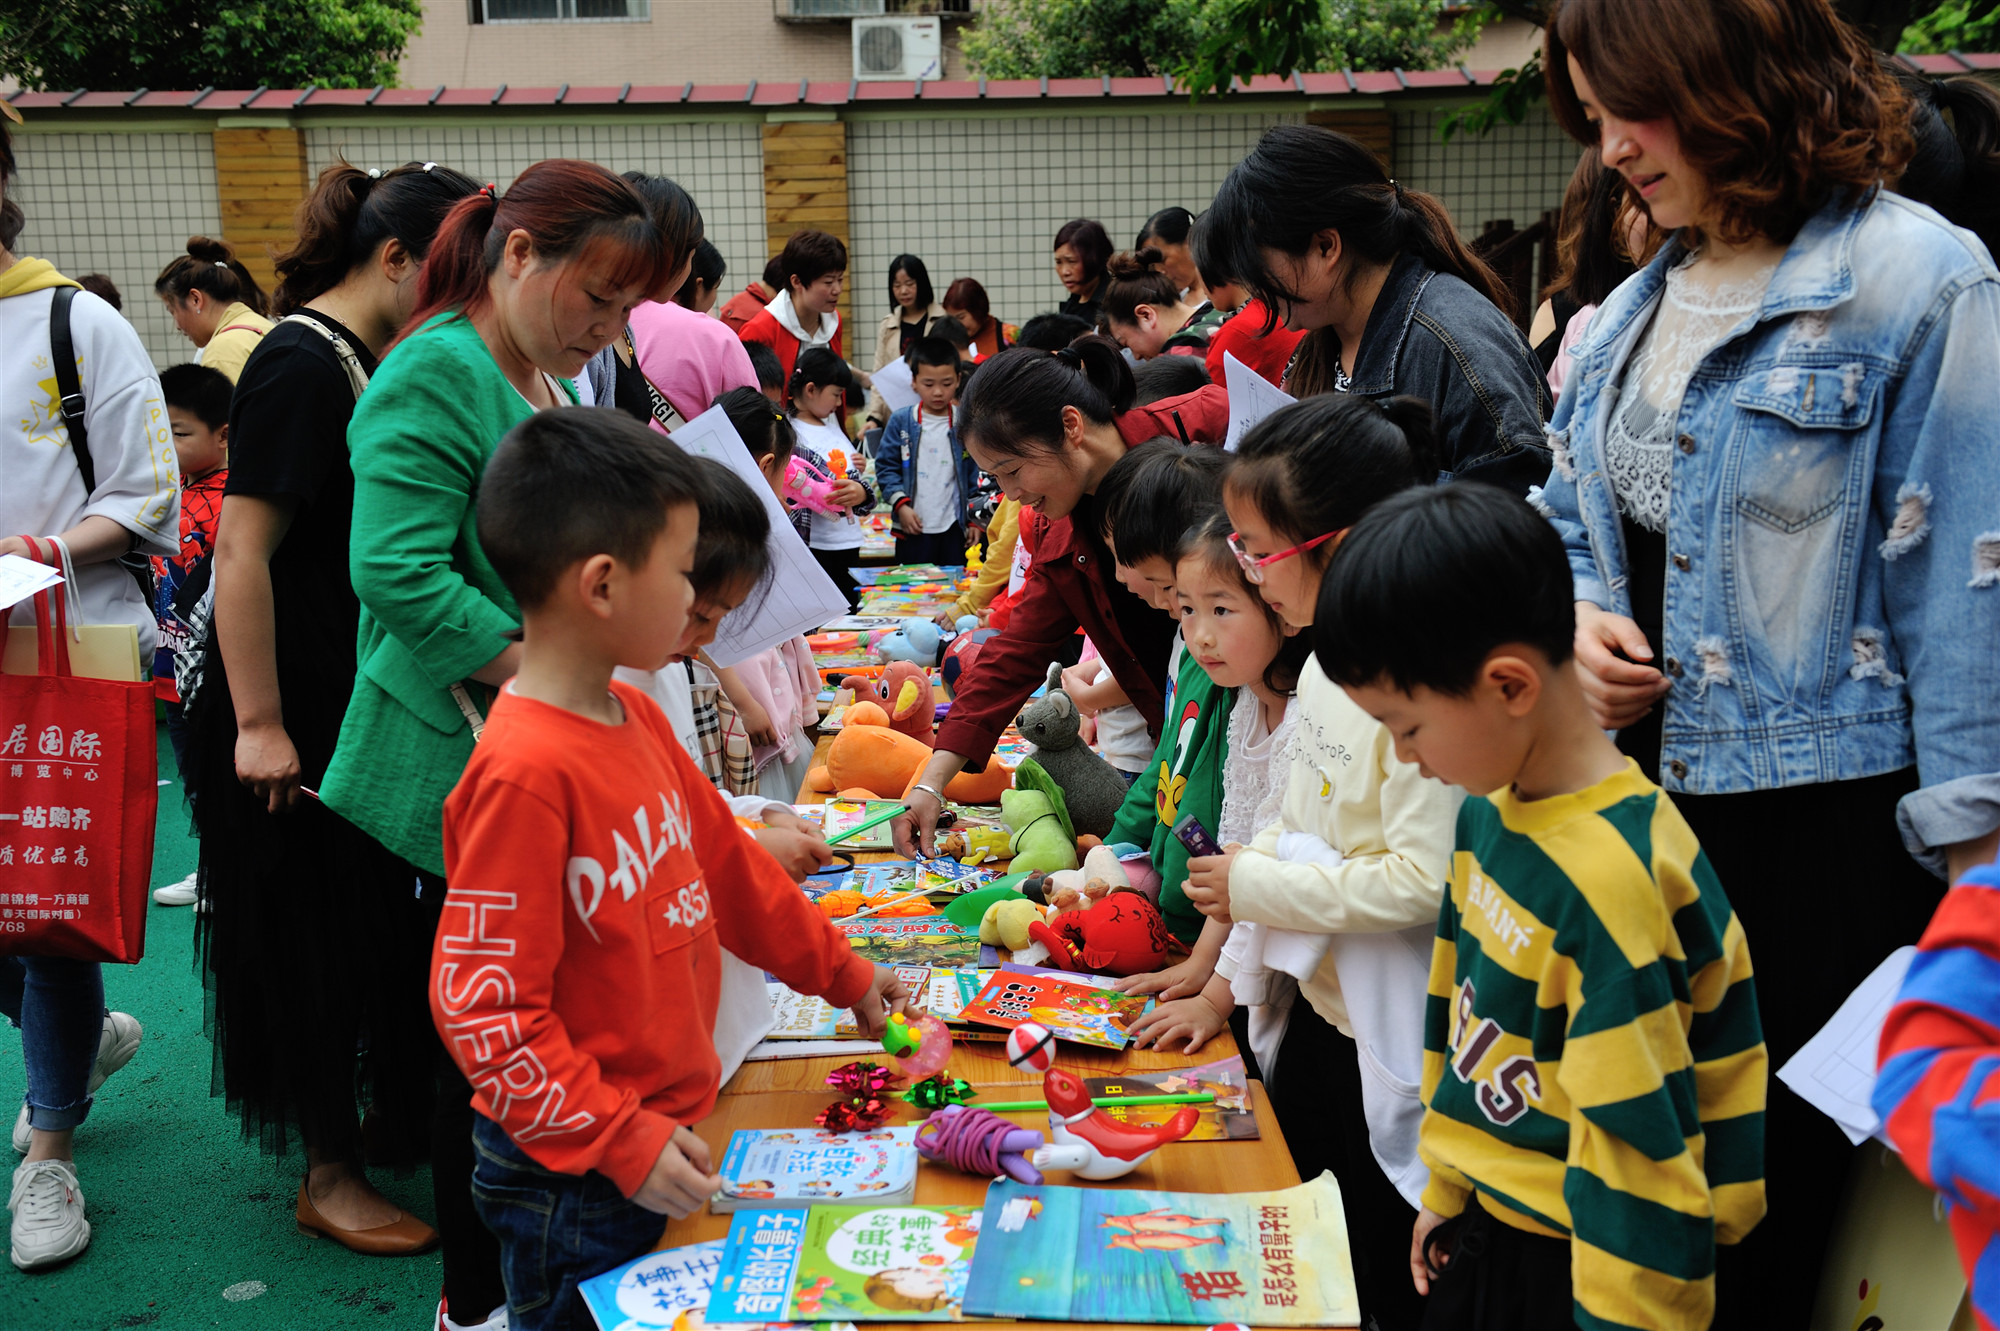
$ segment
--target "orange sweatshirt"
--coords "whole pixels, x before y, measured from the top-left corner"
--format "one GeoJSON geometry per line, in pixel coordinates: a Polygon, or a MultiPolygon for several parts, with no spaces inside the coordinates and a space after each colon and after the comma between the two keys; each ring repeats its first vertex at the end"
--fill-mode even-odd
{"type": "Polygon", "coordinates": [[[448,894],[434,948],[430,1000],[436,1028],[475,1091],[474,1105],[542,1166],[571,1175],[597,1169],[629,1196],[640,1187],[676,1127],[706,1117],[718,1096],[720,1067],[713,1046],[721,946],[774,973],[795,989],[849,1007],[871,983],[872,971],[757,843],[741,832],[720,795],[688,758],[659,708],[641,692],[613,682],[627,722],[612,727],[503,690],[443,815],[448,894]]]}

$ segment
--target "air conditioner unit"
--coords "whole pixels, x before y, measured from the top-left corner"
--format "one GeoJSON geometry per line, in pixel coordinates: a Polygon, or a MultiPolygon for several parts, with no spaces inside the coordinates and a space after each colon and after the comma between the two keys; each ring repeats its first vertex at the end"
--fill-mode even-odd
{"type": "Polygon", "coordinates": [[[934,80],[943,77],[941,21],[935,17],[856,18],[853,23],[853,76],[857,81],[934,80]]]}

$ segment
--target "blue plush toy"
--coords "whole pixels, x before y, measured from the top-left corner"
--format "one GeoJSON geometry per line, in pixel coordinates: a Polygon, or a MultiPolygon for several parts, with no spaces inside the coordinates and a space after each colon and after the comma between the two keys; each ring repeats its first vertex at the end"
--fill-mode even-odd
{"type": "Polygon", "coordinates": [[[881,640],[875,649],[884,662],[904,661],[928,668],[938,663],[941,634],[935,623],[928,619],[908,618],[898,632],[881,640]]]}

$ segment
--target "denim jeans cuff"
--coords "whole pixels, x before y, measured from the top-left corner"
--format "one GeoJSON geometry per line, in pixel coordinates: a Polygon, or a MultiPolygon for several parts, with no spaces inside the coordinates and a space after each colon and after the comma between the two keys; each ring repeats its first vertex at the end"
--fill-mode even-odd
{"type": "Polygon", "coordinates": [[[54,1108],[38,1106],[28,1101],[29,1123],[32,1128],[44,1131],[66,1131],[79,1126],[87,1117],[93,1102],[93,1097],[88,1096],[69,1105],[54,1108]]]}

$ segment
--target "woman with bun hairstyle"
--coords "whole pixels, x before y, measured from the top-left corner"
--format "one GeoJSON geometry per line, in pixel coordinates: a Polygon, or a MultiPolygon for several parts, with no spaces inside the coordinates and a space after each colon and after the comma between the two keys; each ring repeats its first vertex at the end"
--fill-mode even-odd
{"type": "Polygon", "coordinates": [[[1206,247],[1219,277],[1240,282],[1289,327],[1307,331],[1285,376],[1285,390],[1299,398],[1326,391],[1353,392],[1378,400],[1408,394],[1430,403],[1445,443],[1441,479],[1482,479],[1521,494],[1547,477],[1549,456],[1543,430],[1551,399],[1538,363],[1510,317],[1512,297],[1492,270],[1465,246],[1441,200],[1390,179],[1375,152],[1350,136],[1307,124],[1272,127],[1226,178],[1204,220],[1206,247]]]}
{"type": "MultiPolygon", "coordinates": [[[[959,435],[967,454],[996,480],[1006,496],[1047,522],[1034,549],[1034,561],[1006,629],[983,647],[978,670],[969,677],[937,735],[936,751],[908,797],[917,837],[929,855],[945,786],[962,769],[982,770],[1000,735],[1081,626],[1158,742],[1164,707],[1163,686],[1175,622],[1121,586],[1094,517],[1094,491],[1126,450],[1157,436],[1219,446],[1228,429],[1228,399],[1219,385],[1135,407],[1136,385],[1119,346],[1107,337],[1092,334],[1053,354],[1018,346],[989,359],[972,378],[960,407],[959,435]]],[[[897,845],[911,854],[912,825],[897,823],[897,845]]]]}
{"type": "Polygon", "coordinates": [[[1114,251],[1106,229],[1097,221],[1079,218],[1069,222],[1059,229],[1052,246],[1055,270],[1059,280],[1068,294],[1058,309],[1059,313],[1080,319],[1095,328],[1100,318],[1099,303],[1106,264],[1114,251]]]}
{"type": "Polygon", "coordinates": [[[1164,268],[1164,254],[1154,247],[1114,254],[1107,264],[1107,276],[1100,304],[1103,322],[1117,342],[1142,362],[1163,355],[1204,356],[1210,338],[1225,320],[1208,300],[1182,296],[1182,289],[1164,268]]]}
{"type": "Polygon", "coordinates": [[[418,162],[372,174],[342,162],[325,169],[295,218],[296,244],[277,260],[276,323],[248,359],[231,402],[232,464],[212,563],[213,611],[201,672],[188,700],[189,764],[208,909],[197,917],[198,952],[211,1001],[214,1081],[249,1136],[282,1157],[302,1140],[307,1162],[296,1205],[299,1224],[364,1252],[418,1252],[437,1241],[432,1227],[402,1212],[367,1181],[356,1106],[357,1082],[385,1131],[377,1140],[406,1171],[415,1162],[435,1071],[422,987],[427,957],[406,876],[358,830],[301,791],[322,786],[357,669],[353,643],[360,610],[347,571],[353,495],[346,428],[379,355],[415,305],[418,274],[443,216],[478,185],[454,170],[418,162]],[[356,1044],[365,1034],[370,1054],[360,1062],[356,1044]]]}
{"type": "Polygon", "coordinates": [[[1161,268],[1175,284],[1181,296],[1194,306],[1211,299],[1192,251],[1192,233],[1197,215],[1184,207],[1172,206],[1158,211],[1146,221],[1134,245],[1134,252],[1153,248],[1162,254],[1161,268]]]}
{"type": "Polygon", "coordinates": [[[169,262],[156,279],[155,288],[179,331],[200,350],[199,361],[236,382],[251,351],[270,326],[266,295],[227,243],[202,236],[189,237],[185,253],[169,262]]]}
{"type": "MultiPolygon", "coordinates": [[[[402,883],[421,882],[420,903],[433,929],[445,897],[442,804],[460,776],[497,689],[513,675],[519,655],[517,607],[483,551],[475,528],[477,480],[502,436],[536,410],[575,402],[568,380],[619,333],[636,305],[669,285],[687,255],[673,255],[651,207],[630,182],[593,163],[554,159],[529,166],[504,193],[490,186],[459,202],[445,219],[419,280],[415,310],[372,381],[347,432],[356,486],[349,566],[360,607],[356,679],[320,794],[326,803],[406,864],[402,883]]],[[[504,1303],[496,1247],[470,1206],[472,1090],[439,1048],[439,1094],[430,1139],[448,1316],[475,1327],[504,1303]]]]}
{"type": "MultiPolygon", "coordinates": [[[[1887,189],[1911,158],[1910,106],[1861,38],[1824,0],[1563,0],[1547,27],[1545,67],[1557,122],[1622,176],[1667,240],[1647,265],[1610,295],[1593,319],[1550,429],[1556,466],[1539,501],[1568,546],[1577,600],[1576,666],[1597,720],[1671,796],[1707,855],[1755,951],[1757,1004],[1772,1067],[1792,1057],[1893,947],[1918,940],[1948,881],[1993,858],[2000,830],[2000,540],[2000,467],[1988,443],[2000,404],[2000,273],[1976,237],[1887,189]]],[[[1760,1136],[1770,1211],[1718,1264],[1718,1325],[1803,1327],[1855,1151],[1838,1128],[1789,1090],[1776,1088],[1757,1131],[1707,1139],[1710,1180],[1754,1172],[1760,1136]]]]}

